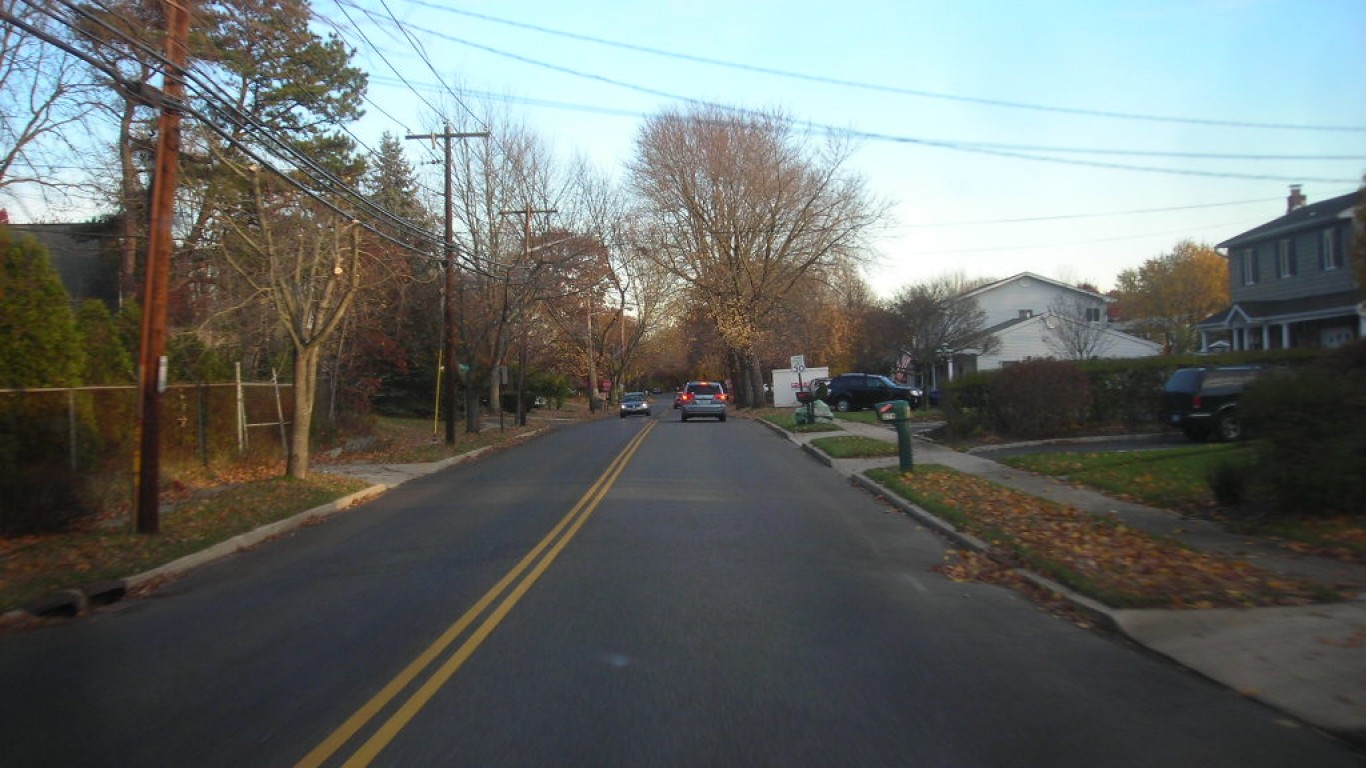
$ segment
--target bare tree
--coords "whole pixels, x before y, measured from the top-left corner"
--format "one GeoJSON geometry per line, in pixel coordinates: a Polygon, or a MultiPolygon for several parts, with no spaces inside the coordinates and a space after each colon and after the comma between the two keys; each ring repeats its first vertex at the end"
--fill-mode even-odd
{"type": "Polygon", "coordinates": [[[53,43],[69,41],[70,34],[42,5],[14,0],[0,0],[0,192],[17,201],[20,190],[69,193],[76,183],[64,169],[72,165],[72,158],[86,155],[76,140],[88,133],[77,128],[97,105],[90,75],[78,59],[53,43]]]}
{"type": "Polygon", "coordinates": [[[259,172],[252,174],[253,213],[248,224],[229,219],[232,234],[222,246],[227,260],[274,312],[290,338],[294,361],[293,414],[287,472],[292,478],[308,477],[310,453],[309,438],[316,399],[319,363],[360,289],[361,259],[360,227],[336,217],[330,210],[289,188],[267,189],[259,172]]]}
{"type": "Polygon", "coordinates": [[[649,253],[660,265],[688,286],[716,325],[739,370],[739,405],[757,405],[765,402],[758,347],[779,306],[810,269],[842,259],[860,260],[865,250],[864,235],[882,217],[882,210],[865,192],[863,180],[844,170],[851,149],[833,137],[815,149],[800,140],[798,130],[781,115],[731,111],[706,105],[684,112],[669,110],[647,120],[637,140],[636,155],[629,166],[631,182],[659,239],[649,253]]]}
{"type": "Polygon", "coordinates": [[[457,280],[457,334],[464,368],[466,432],[480,431],[481,395],[487,394],[490,407],[499,407],[501,396],[500,366],[505,365],[516,329],[528,322],[531,305],[545,293],[550,264],[562,254],[547,254],[547,241],[541,237],[550,227],[554,202],[549,191],[559,187],[559,176],[548,147],[539,138],[491,105],[477,118],[466,109],[457,112],[464,117],[450,124],[454,131],[490,131],[492,140],[461,142],[457,148],[457,181],[453,212],[458,223],[457,244],[462,269],[457,280]]]}
{"type": "Polygon", "coordinates": [[[1048,331],[1044,342],[1060,358],[1078,361],[1092,359],[1103,355],[1115,342],[1109,335],[1103,318],[1104,308],[1094,302],[1060,297],[1053,302],[1046,311],[1043,321],[1048,331]]]}
{"type": "Polygon", "coordinates": [[[917,366],[929,366],[932,370],[941,361],[965,354],[987,354],[998,346],[1000,342],[985,330],[986,314],[975,300],[964,295],[987,281],[969,281],[963,274],[950,274],[920,284],[903,288],[889,304],[898,324],[897,333],[888,335],[897,348],[888,350],[889,355],[899,353],[909,355],[917,366]]]}
{"type": "Polygon", "coordinates": [[[627,374],[641,341],[658,329],[663,319],[676,310],[680,294],[678,280],[651,257],[650,250],[658,238],[652,237],[632,210],[623,190],[604,175],[593,171],[584,160],[578,160],[571,174],[573,193],[565,218],[571,226],[602,244],[605,263],[606,298],[617,309],[604,331],[607,341],[615,335],[617,355],[607,357],[613,363],[612,378],[619,397],[626,386],[627,374]]]}

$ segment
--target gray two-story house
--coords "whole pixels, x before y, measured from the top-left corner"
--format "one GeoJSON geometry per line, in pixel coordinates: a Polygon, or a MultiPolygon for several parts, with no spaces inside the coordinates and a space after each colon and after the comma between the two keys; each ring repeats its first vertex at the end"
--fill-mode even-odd
{"type": "Polygon", "coordinates": [[[1266,350],[1306,347],[1335,348],[1366,336],[1366,307],[1351,268],[1350,251],[1353,235],[1353,213],[1362,193],[1352,193],[1309,205],[1299,185],[1292,185],[1285,215],[1217,244],[1229,262],[1231,306],[1199,323],[1203,350],[1266,350]]]}

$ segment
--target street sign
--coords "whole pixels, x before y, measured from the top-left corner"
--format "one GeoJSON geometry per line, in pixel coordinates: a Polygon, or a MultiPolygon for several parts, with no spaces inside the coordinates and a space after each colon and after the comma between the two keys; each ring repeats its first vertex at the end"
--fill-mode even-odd
{"type": "Polygon", "coordinates": [[[791,357],[791,369],[795,372],[800,373],[806,370],[804,355],[795,355],[791,357]]]}

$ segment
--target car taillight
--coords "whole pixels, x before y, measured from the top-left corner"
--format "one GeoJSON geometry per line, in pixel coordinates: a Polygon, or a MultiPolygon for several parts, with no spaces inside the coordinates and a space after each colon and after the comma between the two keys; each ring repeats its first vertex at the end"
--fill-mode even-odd
{"type": "Polygon", "coordinates": [[[1192,397],[1192,407],[1197,409],[1201,407],[1202,403],[1201,395],[1197,394],[1192,397]]]}
{"type": "Polygon", "coordinates": [[[725,402],[727,399],[727,395],[722,393],[714,395],[714,399],[719,402],[725,402]]]}

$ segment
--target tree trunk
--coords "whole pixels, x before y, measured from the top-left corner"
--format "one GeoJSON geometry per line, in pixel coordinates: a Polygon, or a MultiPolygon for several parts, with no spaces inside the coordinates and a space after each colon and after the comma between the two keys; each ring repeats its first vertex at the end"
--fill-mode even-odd
{"type": "Polygon", "coordinates": [[[479,434],[481,427],[480,395],[483,388],[475,386],[475,382],[478,381],[478,372],[472,362],[470,369],[464,378],[465,390],[465,402],[466,434],[479,434]]]}
{"type": "Polygon", "coordinates": [[[501,413],[502,405],[502,366],[496,364],[490,373],[488,383],[488,387],[490,407],[494,409],[495,414],[501,413]]]}
{"type": "Polygon", "coordinates": [[[288,476],[298,479],[306,479],[309,474],[311,424],[316,395],[317,373],[321,351],[321,346],[315,344],[300,348],[296,346],[294,356],[294,410],[287,467],[288,476]]]}
{"type": "Polygon", "coordinates": [[[745,357],[745,363],[749,374],[748,377],[750,401],[750,408],[763,408],[766,404],[763,382],[762,369],[757,355],[750,351],[745,357]]]}

